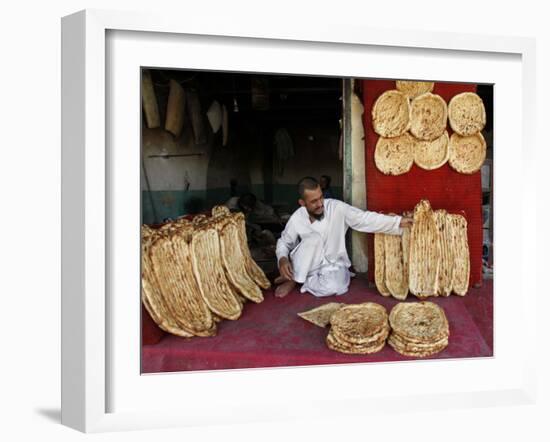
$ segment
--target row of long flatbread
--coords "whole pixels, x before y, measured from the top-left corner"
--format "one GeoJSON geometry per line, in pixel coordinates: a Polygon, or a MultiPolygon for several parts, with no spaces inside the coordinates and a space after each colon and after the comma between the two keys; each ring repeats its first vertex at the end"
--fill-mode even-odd
{"type": "Polygon", "coordinates": [[[416,205],[414,212],[414,220],[412,228],[403,228],[403,235],[375,234],[374,241],[375,269],[375,283],[378,290],[383,296],[392,296],[400,300],[405,300],[409,292],[420,298],[432,296],[448,296],[452,293],[462,296],[466,295],[469,285],[470,263],[466,219],[461,215],[448,213],[444,210],[432,210],[429,201],[423,200],[416,205]]]}
{"type": "Polygon", "coordinates": [[[216,335],[216,323],[222,319],[235,320],[241,316],[244,304],[248,300],[258,303],[263,301],[262,289],[268,289],[271,283],[252,258],[247,243],[243,213],[230,213],[225,206],[215,206],[210,217],[199,215],[191,221],[183,219],[163,225],[160,229],[153,229],[146,225],[142,225],[142,301],[148,312],[160,328],[170,333],[184,337],[216,335]]]}

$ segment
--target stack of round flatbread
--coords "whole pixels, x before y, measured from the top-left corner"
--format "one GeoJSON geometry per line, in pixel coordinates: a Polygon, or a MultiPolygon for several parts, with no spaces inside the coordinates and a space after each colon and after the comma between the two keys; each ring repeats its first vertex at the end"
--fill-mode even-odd
{"type": "Polygon", "coordinates": [[[390,328],[389,328],[387,311],[384,307],[376,303],[367,302],[360,304],[348,305],[339,309],[331,315],[330,320],[331,327],[326,339],[326,343],[329,348],[335,351],[351,354],[368,354],[378,352],[384,347],[390,328]]]}
{"type": "Polygon", "coordinates": [[[422,357],[426,357],[441,351],[448,346],[449,332],[449,325],[444,310],[435,303],[423,302],[400,303],[393,307],[389,316],[389,321],[391,328],[391,333],[388,340],[389,345],[399,353],[407,356],[422,357]]]}
{"type": "Polygon", "coordinates": [[[262,289],[270,287],[269,281],[263,272],[252,259],[248,248],[244,226],[244,217],[231,214],[225,207],[217,206],[212,210],[212,216],[198,215],[191,221],[183,219],[168,223],[157,229],[142,225],[142,301],[152,318],[162,330],[183,337],[216,335],[216,323],[223,319],[235,320],[240,317],[244,303],[248,300],[258,303],[263,301],[262,289]]]}

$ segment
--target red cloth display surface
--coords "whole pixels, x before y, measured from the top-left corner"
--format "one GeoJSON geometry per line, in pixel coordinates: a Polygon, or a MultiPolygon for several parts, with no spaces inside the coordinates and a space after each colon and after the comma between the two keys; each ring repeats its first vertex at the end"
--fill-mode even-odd
{"type": "MultiPolygon", "coordinates": [[[[468,239],[470,255],[470,286],[480,285],[482,281],[482,252],[483,236],[481,172],[479,171],[471,175],[460,174],[452,169],[447,163],[438,169],[427,171],[413,165],[409,172],[398,176],[388,176],[381,173],[376,167],[374,160],[375,147],[379,136],[374,132],[372,122],[372,108],[377,98],[384,92],[395,88],[395,81],[381,80],[363,80],[363,96],[364,112],[367,209],[380,212],[400,214],[405,211],[412,211],[421,198],[429,200],[433,209],[444,209],[451,213],[461,213],[468,221],[468,239]]],[[[448,104],[453,96],[463,92],[476,92],[476,84],[436,83],[433,93],[440,95],[448,104]]],[[[374,269],[373,242],[373,234],[368,234],[368,269],[374,269]]],[[[374,282],[374,272],[368,271],[369,281],[374,282]]],[[[453,132],[448,126],[449,137],[453,132]]]]}
{"type": "MultiPolygon", "coordinates": [[[[369,355],[348,355],[329,350],[324,342],[329,328],[322,329],[298,317],[297,313],[331,302],[341,302],[350,304],[371,301],[385,306],[388,311],[399,301],[383,297],[369,286],[367,279],[353,278],[348,293],[339,297],[317,298],[307,293],[300,294],[296,288],[284,299],[275,298],[272,290],[264,291],[265,299],[261,304],[246,303],[241,318],[236,321],[224,320],[218,324],[218,334],[213,337],[187,339],[168,334],[156,345],[144,345],[142,349],[142,373],[223,369],[313,365],[364,362],[399,361],[415,359],[398,354],[388,345],[380,352],[369,355]]],[[[449,344],[446,349],[428,359],[472,357],[492,357],[492,320],[493,314],[492,291],[492,281],[487,281],[482,288],[472,288],[466,297],[457,296],[428,298],[444,309],[449,322],[450,330],[449,344]]],[[[406,301],[417,302],[416,297],[410,296],[406,301]]]]}
{"type": "Polygon", "coordinates": [[[167,333],[160,329],[157,325],[153,320],[143,304],[141,306],[142,339],[142,343],[146,345],[158,343],[167,333]]]}

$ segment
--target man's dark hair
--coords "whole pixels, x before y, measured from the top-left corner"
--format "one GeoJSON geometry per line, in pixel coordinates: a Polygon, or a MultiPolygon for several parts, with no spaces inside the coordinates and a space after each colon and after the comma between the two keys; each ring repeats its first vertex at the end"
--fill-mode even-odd
{"type": "Polygon", "coordinates": [[[331,177],[327,175],[322,175],[321,178],[325,179],[327,184],[327,187],[330,187],[331,181],[331,177]]]}
{"type": "Polygon", "coordinates": [[[305,190],[315,190],[319,185],[319,183],[315,178],[311,177],[303,177],[298,183],[298,191],[301,198],[305,197],[304,196],[305,190]]]}
{"type": "Polygon", "coordinates": [[[255,195],[251,193],[247,193],[247,194],[242,195],[239,199],[237,204],[242,211],[251,210],[255,207],[257,199],[256,199],[255,195]]]}

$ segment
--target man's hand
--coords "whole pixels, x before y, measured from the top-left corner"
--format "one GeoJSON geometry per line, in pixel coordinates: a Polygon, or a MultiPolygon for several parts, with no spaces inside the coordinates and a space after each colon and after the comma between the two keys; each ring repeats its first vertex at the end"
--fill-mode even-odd
{"type": "Polygon", "coordinates": [[[413,224],[413,218],[405,216],[404,215],[401,219],[399,226],[401,228],[407,227],[411,227],[413,224]]]}
{"type": "Polygon", "coordinates": [[[279,270],[281,275],[285,278],[290,281],[293,281],[293,273],[292,266],[288,258],[286,257],[281,257],[278,264],[279,270]]]}

